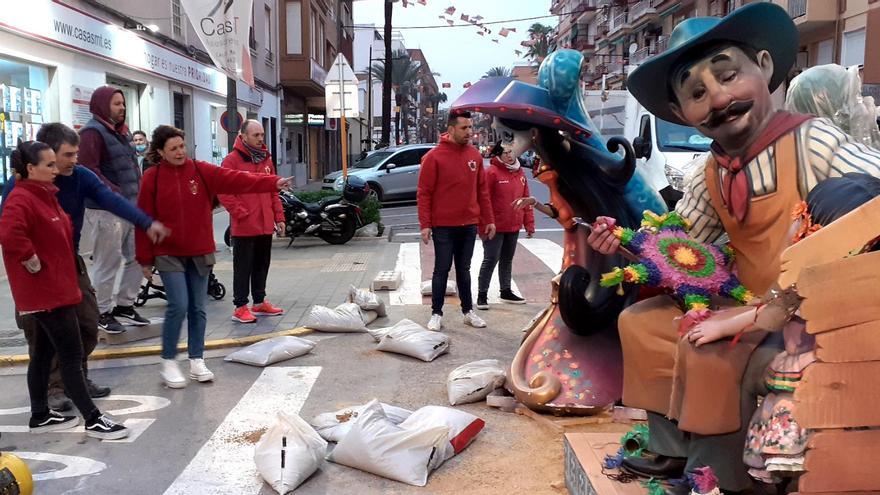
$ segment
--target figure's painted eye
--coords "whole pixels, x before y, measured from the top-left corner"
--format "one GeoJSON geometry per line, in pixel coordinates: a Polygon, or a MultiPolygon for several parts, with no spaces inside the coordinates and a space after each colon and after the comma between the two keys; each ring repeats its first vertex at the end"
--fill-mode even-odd
{"type": "Polygon", "coordinates": [[[506,142],[512,142],[514,138],[514,136],[512,132],[508,131],[503,131],[502,136],[503,141],[506,142]]]}

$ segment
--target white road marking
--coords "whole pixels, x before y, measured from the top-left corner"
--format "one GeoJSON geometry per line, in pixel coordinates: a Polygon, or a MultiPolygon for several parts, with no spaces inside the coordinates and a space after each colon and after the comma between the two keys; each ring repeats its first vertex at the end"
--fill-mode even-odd
{"type": "Polygon", "coordinates": [[[519,243],[537,257],[555,273],[558,273],[561,269],[564,251],[562,247],[555,242],[545,239],[531,238],[533,239],[519,239],[519,243]]]}
{"type": "MultiPolygon", "coordinates": [[[[414,237],[422,235],[418,232],[404,232],[400,233],[394,233],[394,237],[414,237]]],[[[535,232],[563,232],[566,230],[560,227],[558,228],[539,228],[535,229],[535,232]]],[[[526,231],[521,230],[521,234],[524,236],[526,231]]]]}
{"type": "Polygon", "coordinates": [[[401,284],[398,290],[389,292],[389,301],[390,305],[422,304],[421,285],[422,271],[421,273],[420,246],[418,242],[412,243],[401,243],[399,249],[395,270],[401,272],[401,284]]]}
{"type": "MultiPolygon", "coordinates": [[[[470,272],[471,274],[471,282],[474,304],[476,304],[478,289],[479,272],[481,267],[484,255],[483,245],[481,240],[477,239],[475,243],[470,272]]],[[[497,264],[491,276],[488,292],[488,302],[491,304],[501,303],[500,294],[499,268],[497,264]]],[[[514,279],[511,279],[511,290],[518,294],[520,293],[514,279]]]]}
{"type": "Polygon", "coordinates": [[[106,469],[106,464],[86,457],[62,455],[38,452],[17,451],[12,453],[16,456],[24,460],[38,462],[46,462],[62,464],[63,468],[50,471],[39,471],[33,473],[33,479],[35,482],[91,475],[96,474],[106,469]]]}
{"type": "Polygon", "coordinates": [[[264,484],[256,469],[254,462],[254,445],[241,437],[269,427],[275,419],[275,410],[281,410],[291,414],[298,414],[319,374],[322,367],[271,367],[266,368],[184,470],[164,493],[168,495],[187,495],[197,493],[210,493],[214,495],[236,495],[259,494],[264,484]]]}

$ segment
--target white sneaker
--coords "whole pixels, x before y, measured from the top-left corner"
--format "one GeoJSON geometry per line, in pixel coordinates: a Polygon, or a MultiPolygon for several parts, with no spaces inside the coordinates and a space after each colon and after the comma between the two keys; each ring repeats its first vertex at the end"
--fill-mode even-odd
{"type": "Polygon", "coordinates": [[[205,365],[204,359],[198,358],[196,359],[190,359],[190,378],[199,382],[206,382],[213,381],[214,375],[205,365]]]}
{"type": "Polygon", "coordinates": [[[427,325],[427,329],[433,331],[440,331],[443,327],[442,320],[442,316],[438,314],[432,314],[430,319],[427,325]]]}
{"type": "Polygon", "coordinates": [[[186,386],[187,382],[179,367],[175,359],[163,359],[162,361],[160,374],[166,386],[170,388],[183,388],[186,386]]]}
{"type": "Polygon", "coordinates": [[[485,321],[481,318],[472,310],[463,315],[463,323],[472,327],[477,328],[485,328],[487,325],[485,321]]]}

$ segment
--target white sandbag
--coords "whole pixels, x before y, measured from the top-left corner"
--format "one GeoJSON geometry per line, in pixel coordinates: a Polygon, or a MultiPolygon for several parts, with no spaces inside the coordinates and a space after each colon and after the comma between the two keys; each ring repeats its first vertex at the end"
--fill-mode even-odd
{"type": "Polygon", "coordinates": [[[348,302],[357,304],[362,310],[371,310],[376,312],[378,316],[385,317],[387,314],[384,301],[379,298],[379,296],[370,290],[366,289],[359,289],[352,284],[349,289],[349,293],[348,302]]]}
{"type": "Polygon", "coordinates": [[[485,422],[476,416],[461,410],[440,406],[426,406],[417,410],[401,423],[400,427],[409,430],[427,430],[444,426],[447,430],[447,441],[432,459],[429,466],[431,470],[438,468],[442,463],[464,450],[476,437],[485,426],[485,422]]]}
{"type": "Polygon", "coordinates": [[[326,452],[327,444],[302,418],[295,414],[289,415],[279,410],[276,422],[266,431],[255,446],[254,460],[258,471],[265,481],[277,492],[283,495],[295,489],[321,466],[326,452]],[[283,470],[281,465],[283,443],[283,439],[286,439],[283,470]]]}
{"type": "Polygon", "coordinates": [[[294,336],[277,336],[248,346],[226,356],[223,361],[237,362],[257,366],[266,366],[309,353],[316,346],[315,342],[294,336]]]}
{"type": "Polygon", "coordinates": [[[375,221],[356,230],[355,235],[359,237],[377,237],[379,234],[379,230],[378,225],[375,221]]]}
{"type": "MultiPolygon", "coordinates": [[[[453,296],[457,294],[456,282],[452,280],[448,280],[447,283],[445,295],[449,296],[453,296]]],[[[427,280],[422,282],[421,289],[421,293],[428,296],[432,295],[432,280],[427,280]]]]}
{"type": "MultiPolygon", "coordinates": [[[[314,305],[310,310],[309,314],[306,319],[304,326],[315,330],[329,332],[361,332],[365,331],[365,316],[359,306],[353,303],[344,303],[333,309],[324,306],[314,305]]],[[[375,319],[375,312],[373,312],[373,317],[371,321],[375,319]]]]}
{"type": "Polygon", "coordinates": [[[447,379],[448,400],[451,405],[463,404],[482,401],[494,390],[504,385],[506,377],[505,370],[497,359],[486,359],[465,364],[451,371],[447,379]]]}
{"type": "Polygon", "coordinates": [[[402,319],[392,326],[372,329],[367,329],[367,331],[374,339],[377,343],[386,335],[390,332],[401,329],[409,328],[410,329],[427,330],[423,326],[409,319],[402,319]]]}
{"type": "MultiPolygon", "coordinates": [[[[348,434],[352,426],[368,405],[366,404],[352,406],[332,412],[319,414],[312,419],[311,424],[322,438],[330,442],[338,442],[348,434]]],[[[380,403],[384,413],[389,420],[394,424],[399,424],[413,413],[412,411],[384,403],[380,403]]]]}
{"type": "Polygon", "coordinates": [[[432,361],[440,355],[448,351],[450,343],[450,337],[442,332],[432,332],[417,324],[412,324],[389,330],[379,341],[377,349],[382,351],[398,353],[413,357],[428,362],[432,361]]]}
{"type": "Polygon", "coordinates": [[[366,407],[351,427],[350,431],[327,457],[330,461],[415,486],[425,486],[430,469],[432,454],[447,447],[448,427],[442,425],[425,428],[406,429],[396,425],[386,417],[378,401],[373,400],[366,407]]]}

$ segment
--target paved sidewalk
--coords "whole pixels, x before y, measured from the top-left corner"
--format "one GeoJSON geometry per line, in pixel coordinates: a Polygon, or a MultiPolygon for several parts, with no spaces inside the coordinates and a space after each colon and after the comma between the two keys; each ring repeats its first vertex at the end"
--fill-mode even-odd
{"type": "MultiPolygon", "coordinates": [[[[256,324],[242,324],[231,321],[232,306],[232,254],[222,241],[223,230],[215,227],[215,235],[219,237],[215,276],[226,286],[227,293],[224,299],[216,301],[209,296],[206,307],[208,318],[206,340],[242,337],[299,327],[313,304],[335,306],[345,301],[349,286],[367,287],[378,271],[393,268],[396,260],[398,245],[389,243],[386,238],[354,239],[345,245],[333,246],[317,238],[298,238],[289,249],[287,239],[278,239],[273,243],[272,264],[267,284],[267,299],[287,312],[280,317],[261,317],[256,324]]],[[[6,277],[0,279],[0,355],[27,354],[27,347],[22,332],[16,327],[14,319],[14,306],[6,277]]],[[[154,298],[138,311],[147,318],[164,316],[165,301],[154,298]]],[[[113,346],[99,344],[98,348],[124,347],[160,344],[160,339],[156,337],[113,346]]],[[[186,336],[185,322],[182,337],[186,336]]],[[[135,328],[128,331],[139,331],[135,328]]]]}

